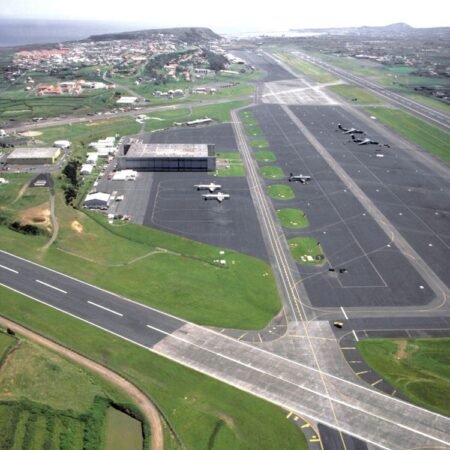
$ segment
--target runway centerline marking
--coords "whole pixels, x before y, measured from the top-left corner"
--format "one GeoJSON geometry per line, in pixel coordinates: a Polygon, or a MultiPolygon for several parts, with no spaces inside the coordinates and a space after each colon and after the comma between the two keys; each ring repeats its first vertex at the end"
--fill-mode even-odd
{"type": "Polygon", "coordinates": [[[18,274],[19,272],[6,266],[2,265],[0,265],[0,268],[2,268],[13,273],[18,274]]]}
{"type": "Polygon", "coordinates": [[[62,293],[67,294],[67,291],[61,289],[52,285],[37,279],[35,281],[38,283],[46,286],[62,293]]]}
{"type": "Polygon", "coordinates": [[[101,305],[91,301],[87,301],[88,304],[95,306],[111,313],[117,315],[121,317],[123,317],[123,314],[113,310],[101,305]]]}

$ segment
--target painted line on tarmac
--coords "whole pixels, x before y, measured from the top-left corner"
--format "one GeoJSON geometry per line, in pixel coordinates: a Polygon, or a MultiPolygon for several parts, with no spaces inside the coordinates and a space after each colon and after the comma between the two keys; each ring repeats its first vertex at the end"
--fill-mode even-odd
{"type": "Polygon", "coordinates": [[[88,304],[92,305],[107,311],[113,314],[117,315],[121,317],[123,317],[123,314],[108,308],[104,306],[98,304],[91,301],[87,301],[88,304]]]}
{"type": "Polygon", "coordinates": [[[59,288],[47,283],[37,279],[36,278],[36,282],[51,288],[65,294],[67,294],[67,291],[65,291],[59,288]]]}
{"type": "Polygon", "coordinates": [[[9,271],[14,273],[16,274],[20,273],[19,272],[6,266],[0,265],[0,268],[2,268],[9,271]]]}

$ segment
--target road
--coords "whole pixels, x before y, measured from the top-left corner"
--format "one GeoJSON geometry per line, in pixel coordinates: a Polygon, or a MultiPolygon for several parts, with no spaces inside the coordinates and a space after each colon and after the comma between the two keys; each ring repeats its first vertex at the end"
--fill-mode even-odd
{"type": "Polygon", "coordinates": [[[100,115],[85,115],[77,117],[51,118],[35,122],[26,121],[20,122],[6,122],[3,127],[8,133],[39,129],[54,126],[59,126],[78,123],[103,121],[123,117],[135,116],[139,114],[153,113],[170,110],[181,109],[188,109],[197,107],[231,102],[235,101],[252,99],[253,96],[238,96],[234,97],[229,97],[218,99],[204,100],[187,103],[181,103],[169,105],[149,106],[140,106],[136,105],[139,109],[108,114],[104,113],[100,115]]]}
{"type": "Polygon", "coordinates": [[[384,449],[426,448],[450,448],[450,419],[438,415],[370,390],[364,386],[308,365],[299,363],[236,340],[154,309],[136,303],[72,278],[4,252],[0,250],[0,284],[48,305],[159,354],[293,411],[313,419],[384,449]],[[328,392],[324,392],[324,383],[328,388],[328,392]]]}
{"type": "Polygon", "coordinates": [[[432,123],[441,127],[450,132],[450,116],[406,97],[389,90],[378,84],[350,73],[344,70],[331,65],[318,59],[305,54],[301,52],[295,52],[295,54],[308,62],[313,64],[350,83],[352,83],[378,95],[389,103],[402,108],[418,116],[427,120],[432,123]]]}

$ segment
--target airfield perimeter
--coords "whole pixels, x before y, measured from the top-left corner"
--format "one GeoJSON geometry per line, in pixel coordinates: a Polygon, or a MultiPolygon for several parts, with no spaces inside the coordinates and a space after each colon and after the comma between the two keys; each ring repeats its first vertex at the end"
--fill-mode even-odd
{"type": "MultiPolygon", "coordinates": [[[[265,183],[259,175],[237,114],[232,114],[236,143],[247,168],[247,181],[255,208],[245,221],[259,219],[263,236],[255,235],[255,241],[266,242],[267,256],[277,276],[283,300],[288,332],[276,341],[251,345],[133,303],[1,252],[0,263],[10,271],[0,271],[0,282],[129,339],[154,351],[332,427],[337,428],[383,448],[450,448],[450,423],[448,419],[375,392],[355,376],[342,355],[328,321],[310,320],[318,318],[350,320],[358,334],[354,317],[373,317],[371,328],[395,327],[395,322],[417,329],[419,318],[427,314],[427,328],[448,329],[450,313],[447,305],[449,245],[448,227],[449,207],[444,198],[449,194],[448,167],[437,169],[433,158],[425,154],[416,159],[415,150],[407,154],[405,143],[347,108],[338,107],[336,100],[317,87],[311,88],[300,79],[292,96],[287,92],[286,83],[273,84],[282,80],[298,81],[268,57],[244,53],[244,57],[272,73],[269,84],[258,89],[257,100],[264,102],[252,108],[283,172],[306,172],[314,178],[310,184],[291,184],[297,198],[282,205],[304,209],[312,226],[294,235],[310,235],[321,241],[329,266],[346,268],[347,272],[337,275],[324,267],[300,266],[294,263],[287,247],[285,236],[294,232],[284,232],[274,218],[274,212],[281,204],[269,201],[264,193],[265,183]],[[347,143],[348,137],[335,131],[338,123],[363,128],[370,136],[390,145],[379,159],[371,147],[347,143]],[[352,179],[344,184],[343,169],[352,179]],[[394,226],[394,235],[385,234],[394,226]]],[[[152,217],[156,203],[154,199],[145,217],[152,217]]],[[[193,180],[185,178],[189,189],[193,180]]]]}

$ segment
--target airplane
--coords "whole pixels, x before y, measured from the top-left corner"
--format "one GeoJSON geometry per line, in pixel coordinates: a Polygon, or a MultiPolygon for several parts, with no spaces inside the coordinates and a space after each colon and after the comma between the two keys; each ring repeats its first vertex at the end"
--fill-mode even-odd
{"type": "Polygon", "coordinates": [[[221,189],[222,186],[214,183],[209,183],[211,184],[202,184],[194,185],[195,189],[196,187],[198,191],[201,190],[208,190],[212,193],[213,192],[217,189],[221,189]]]}
{"type": "Polygon", "coordinates": [[[217,192],[219,193],[203,194],[202,197],[203,197],[205,201],[210,200],[217,200],[220,204],[223,200],[231,198],[230,197],[230,194],[226,194],[221,192],[217,192]]]}
{"type": "Polygon", "coordinates": [[[370,144],[379,145],[379,142],[372,140],[369,138],[360,139],[356,138],[353,134],[351,136],[353,141],[359,145],[363,145],[370,144]]]}
{"type": "Polygon", "coordinates": [[[353,128],[348,129],[344,127],[339,123],[338,125],[339,131],[340,129],[343,133],[344,134],[360,134],[364,133],[364,131],[353,128]]]}
{"type": "Polygon", "coordinates": [[[293,173],[290,173],[290,175],[288,179],[289,182],[296,181],[298,181],[302,183],[303,184],[305,184],[311,180],[311,176],[299,174],[300,175],[293,175],[293,173]]]}

